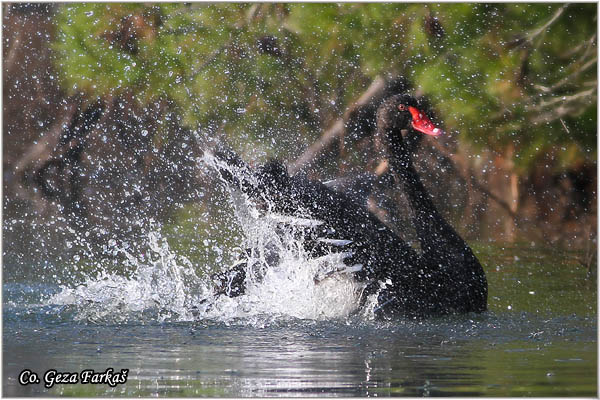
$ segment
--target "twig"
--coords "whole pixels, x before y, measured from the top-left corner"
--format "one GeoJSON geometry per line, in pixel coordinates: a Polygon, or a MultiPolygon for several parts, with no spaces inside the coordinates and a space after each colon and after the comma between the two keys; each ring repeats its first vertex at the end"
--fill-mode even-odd
{"type": "Polygon", "coordinates": [[[590,52],[594,47],[594,45],[596,37],[596,33],[594,33],[593,37],[586,43],[586,47],[584,52],[580,58],[579,60],[581,61],[585,59],[590,53],[590,52]]]}
{"type": "Polygon", "coordinates": [[[552,91],[557,89],[563,86],[572,80],[576,78],[582,73],[588,69],[592,66],[597,63],[597,56],[594,57],[586,62],[586,63],[571,74],[565,77],[553,85],[549,88],[547,88],[547,91],[552,91]]]}
{"type": "Polygon", "coordinates": [[[353,110],[368,103],[371,99],[385,89],[385,79],[379,76],[373,81],[369,87],[357,101],[346,110],[343,117],[335,121],[332,126],[323,133],[320,139],[311,145],[299,158],[289,165],[288,170],[292,175],[302,168],[307,166],[314,162],[319,155],[326,149],[333,144],[335,140],[343,134],[345,130],[345,123],[352,110],[353,110]]]}
{"type": "Polygon", "coordinates": [[[561,96],[547,101],[543,101],[538,104],[531,109],[534,111],[541,111],[549,106],[562,102],[567,103],[572,102],[583,97],[589,96],[594,94],[597,88],[593,88],[580,92],[579,92],[569,96],[561,96]]]}
{"type": "Polygon", "coordinates": [[[561,123],[561,124],[565,130],[567,134],[570,134],[570,132],[563,119],[561,118],[559,118],[559,120],[561,123]]]}
{"type": "MultiPolygon", "coordinates": [[[[541,27],[528,33],[516,35],[515,39],[507,43],[506,48],[510,50],[517,48],[522,48],[539,47],[540,40],[537,45],[533,44],[534,39],[541,34],[553,23],[557,20],[564,11],[569,4],[564,4],[550,19],[550,20],[541,27]]],[[[543,35],[539,38],[542,39],[543,35]]]]}
{"type": "Polygon", "coordinates": [[[465,182],[470,182],[473,188],[474,188],[490,198],[503,208],[513,219],[517,220],[518,217],[516,213],[509,204],[486,188],[483,184],[478,181],[473,174],[467,174],[463,171],[467,169],[465,165],[457,156],[449,154],[441,144],[436,141],[432,141],[432,150],[436,151],[438,155],[454,166],[456,170],[465,182]],[[456,168],[458,164],[461,168],[456,168]]]}
{"type": "Polygon", "coordinates": [[[594,33],[591,38],[583,42],[577,46],[571,49],[566,53],[560,56],[561,58],[566,59],[570,58],[572,56],[578,52],[585,46],[586,46],[586,52],[583,54],[587,53],[588,50],[596,39],[596,33],[594,33]]]}
{"type": "Polygon", "coordinates": [[[4,58],[4,76],[10,76],[12,73],[15,66],[17,65],[16,60],[17,56],[21,55],[23,47],[21,42],[22,42],[25,29],[18,29],[14,38],[11,42],[10,40],[4,42],[8,44],[8,49],[7,54],[4,58]]]}
{"type": "Polygon", "coordinates": [[[569,5],[570,4],[566,4],[564,5],[558,9],[548,22],[541,27],[534,31],[528,34],[527,35],[527,39],[531,44],[535,38],[542,33],[560,17],[564,11],[569,5]]]}
{"type": "Polygon", "coordinates": [[[62,117],[54,122],[48,131],[44,132],[41,136],[41,139],[34,145],[29,147],[27,151],[23,155],[15,164],[14,169],[18,173],[22,174],[28,167],[40,165],[47,161],[52,155],[53,150],[58,143],[65,126],[73,119],[78,107],[78,103],[74,101],[75,102],[69,102],[62,117]]]}

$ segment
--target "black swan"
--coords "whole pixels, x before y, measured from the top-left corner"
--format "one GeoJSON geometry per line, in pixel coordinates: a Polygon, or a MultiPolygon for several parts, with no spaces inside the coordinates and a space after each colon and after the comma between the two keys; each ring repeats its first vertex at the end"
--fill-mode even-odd
{"type": "MultiPolygon", "coordinates": [[[[352,268],[355,279],[366,284],[361,300],[362,306],[369,295],[377,294],[377,305],[374,310],[376,316],[383,319],[396,316],[423,317],[455,313],[484,312],[487,306],[487,283],[483,269],[468,245],[444,219],[436,208],[412,164],[412,155],[421,138],[421,133],[436,136],[442,134],[420,110],[419,101],[408,95],[397,95],[384,100],[377,111],[377,134],[388,150],[391,168],[407,197],[414,216],[413,222],[421,247],[420,253],[410,246],[368,210],[363,204],[347,194],[338,192],[322,183],[309,180],[302,175],[289,176],[285,167],[278,162],[272,162],[253,170],[230,150],[221,149],[215,152],[215,158],[243,172],[235,175],[226,168],[218,168],[222,177],[235,184],[250,197],[256,199],[267,198],[273,207],[272,211],[291,216],[298,215],[299,210],[324,223],[316,227],[312,237],[304,243],[316,255],[325,250],[324,246],[332,243],[353,254],[343,261],[352,268]]],[[[218,284],[217,294],[225,294],[233,297],[244,293],[245,267],[243,263],[214,277],[218,284]]]]}

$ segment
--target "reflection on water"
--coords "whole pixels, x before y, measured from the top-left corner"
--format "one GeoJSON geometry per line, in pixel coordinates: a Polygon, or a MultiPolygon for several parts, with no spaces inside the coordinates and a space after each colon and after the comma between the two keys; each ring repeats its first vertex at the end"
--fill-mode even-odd
{"type": "Polygon", "coordinates": [[[38,395],[201,396],[369,396],[485,395],[490,396],[593,396],[597,395],[596,287],[585,275],[585,270],[566,258],[558,259],[551,253],[528,251],[484,249],[490,284],[490,311],[484,314],[419,321],[378,322],[350,319],[316,321],[262,315],[247,319],[196,322],[97,324],[75,321],[72,308],[44,304],[41,298],[59,290],[54,286],[11,283],[4,284],[4,319],[3,388],[6,396],[38,395]],[[29,368],[41,374],[49,368],[73,372],[91,368],[101,372],[110,367],[130,370],[128,383],[119,386],[61,385],[46,391],[42,385],[19,386],[16,378],[21,370],[29,368]]]}
{"type": "Polygon", "coordinates": [[[200,326],[181,324],[105,327],[65,324],[35,330],[31,324],[24,324],[5,340],[5,395],[64,394],[79,395],[116,394],[124,395],[267,396],[440,395],[594,395],[596,388],[596,354],[593,321],[584,319],[525,321],[521,329],[513,330],[511,322],[489,315],[473,320],[386,324],[295,321],[287,323],[279,321],[263,328],[238,325],[226,326],[219,324],[200,326]],[[46,393],[40,386],[19,387],[14,380],[19,371],[26,366],[41,372],[51,367],[76,372],[90,367],[102,372],[109,367],[130,369],[128,383],[112,389],[107,386],[60,386],[46,393]],[[541,323],[549,331],[544,340],[530,335],[530,331],[541,323]],[[566,324],[580,327],[574,335],[561,333],[559,326],[566,324]]]}

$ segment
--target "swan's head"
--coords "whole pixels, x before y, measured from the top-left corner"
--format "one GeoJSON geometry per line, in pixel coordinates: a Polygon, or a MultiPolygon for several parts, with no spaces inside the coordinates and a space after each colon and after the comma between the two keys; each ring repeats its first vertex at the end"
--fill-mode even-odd
{"type": "Polygon", "coordinates": [[[411,96],[406,94],[400,94],[388,98],[380,105],[377,111],[377,124],[378,130],[401,130],[411,128],[421,133],[433,136],[439,136],[444,133],[441,129],[435,126],[423,110],[423,106],[418,100],[411,96]]]}

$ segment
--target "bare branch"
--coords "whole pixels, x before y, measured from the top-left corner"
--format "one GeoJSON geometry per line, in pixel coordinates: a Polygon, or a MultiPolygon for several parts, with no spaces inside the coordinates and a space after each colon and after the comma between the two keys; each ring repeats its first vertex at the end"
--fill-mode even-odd
{"type": "MultiPolygon", "coordinates": [[[[4,76],[10,76],[12,73],[14,68],[17,64],[16,63],[17,56],[22,52],[23,48],[23,38],[25,30],[20,28],[13,39],[8,41],[8,50],[7,55],[3,58],[4,66],[4,76]]],[[[5,35],[5,37],[9,35],[5,35]]]]}
{"type": "Polygon", "coordinates": [[[481,183],[477,180],[473,174],[468,174],[465,172],[469,169],[463,159],[456,155],[450,154],[443,146],[443,145],[436,141],[431,141],[432,146],[431,149],[440,157],[444,159],[449,163],[454,166],[459,175],[465,182],[469,182],[473,188],[479,191],[494,201],[510,215],[516,221],[518,217],[516,213],[513,209],[513,207],[501,198],[489,190],[481,183]]]}
{"type": "Polygon", "coordinates": [[[548,123],[556,120],[566,116],[576,116],[580,114],[583,110],[579,105],[574,105],[561,105],[556,108],[540,114],[536,114],[536,116],[530,120],[531,124],[536,125],[543,123],[548,123]]]}
{"type": "Polygon", "coordinates": [[[368,103],[371,99],[385,89],[385,78],[378,76],[358,100],[347,109],[343,117],[335,121],[332,126],[323,133],[320,139],[311,145],[297,160],[290,164],[288,168],[292,175],[302,168],[309,165],[327,148],[333,144],[336,139],[343,135],[345,128],[345,123],[352,110],[353,110],[368,103]]]}
{"type": "Polygon", "coordinates": [[[594,44],[596,43],[596,32],[593,36],[586,44],[585,50],[583,54],[580,58],[580,60],[583,60],[588,57],[588,56],[592,50],[593,49],[595,48],[594,44]]]}
{"type": "Polygon", "coordinates": [[[553,85],[548,89],[550,91],[555,90],[563,86],[578,77],[582,73],[584,72],[592,66],[597,63],[597,55],[584,64],[584,65],[577,69],[571,74],[565,77],[553,85]]]}
{"type": "Polygon", "coordinates": [[[545,24],[536,30],[531,32],[526,35],[529,42],[532,43],[535,38],[546,31],[562,14],[564,11],[569,5],[570,4],[564,4],[563,6],[559,8],[546,24],[545,24]]]}
{"type": "Polygon", "coordinates": [[[539,28],[527,33],[517,35],[515,39],[507,43],[507,49],[511,50],[516,48],[531,47],[539,47],[539,45],[543,36],[542,34],[560,17],[568,5],[566,4],[559,8],[556,12],[550,19],[549,21],[539,28]],[[539,36],[540,38],[537,45],[534,45],[534,40],[539,36]]]}
{"type": "Polygon", "coordinates": [[[563,119],[561,118],[559,118],[559,120],[561,123],[561,124],[565,130],[567,134],[570,134],[570,132],[563,119]]]}
{"type": "Polygon", "coordinates": [[[591,96],[595,95],[596,88],[592,88],[587,90],[582,91],[569,96],[562,96],[545,101],[542,101],[530,109],[533,111],[541,111],[555,104],[559,103],[563,103],[567,104],[575,101],[584,97],[591,96]]]}
{"type": "Polygon", "coordinates": [[[43,133],[35,145],[29,147],[28,149],[19,160],[15,163],[14,170],[21,174],[29,167],[38,165],[43,163],[52,156],[52,149],[54,149],[59,141],[65,125],[71,120],[72,120],[77,110],[77,104],[74,102],[68,105],[62,118],[58,119],[54,122],[49,130],[43,133]]]}
{"type": "Polygon", "coordinates": [[[586,47],[586,53],[592,46],[596,39],[597,35],[595,31],[591,38],[583,42],[562,55],[560,57],[564,59],[567,59],[578,53],[582,48],[586,47]]]}

